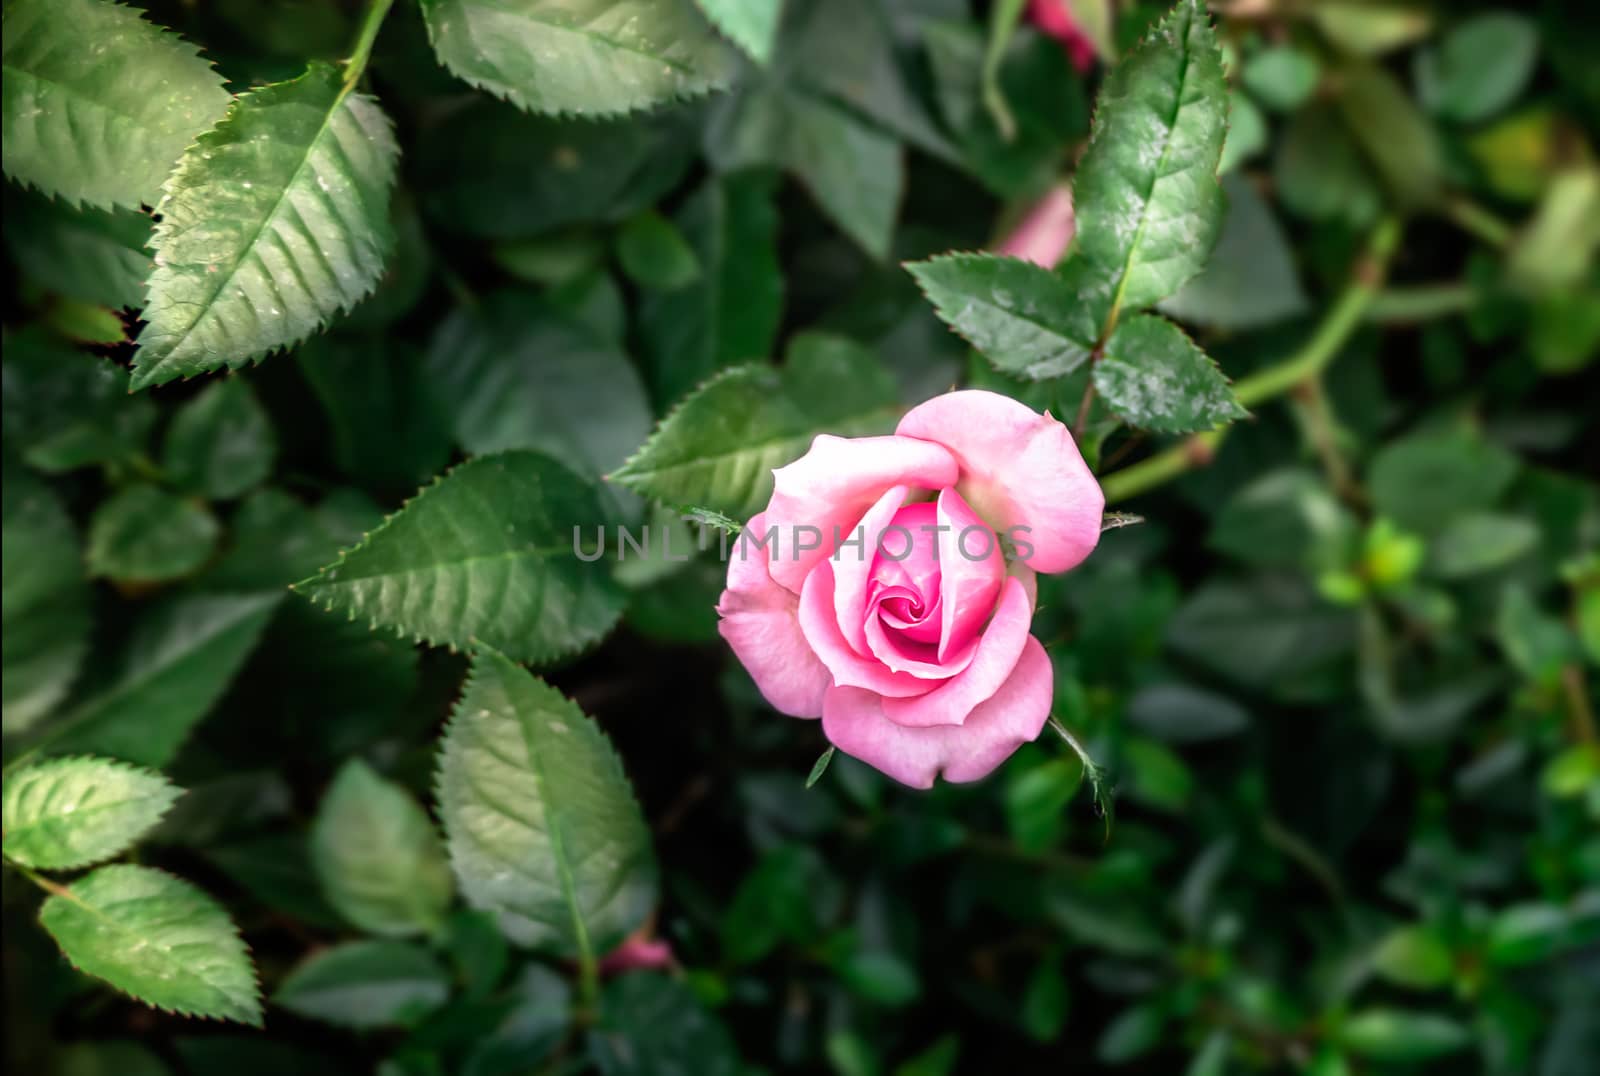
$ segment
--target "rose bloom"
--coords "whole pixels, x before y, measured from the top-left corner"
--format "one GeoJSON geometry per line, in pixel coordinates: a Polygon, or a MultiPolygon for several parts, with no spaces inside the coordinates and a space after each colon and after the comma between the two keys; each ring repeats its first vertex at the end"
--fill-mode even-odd
{"type": "Polygon", "coordinates": [[[957,391],[933,399],[909,411],[892,436],[849,439],[819,435],[805,457],[774,471],[775,489],[765,510],[751,519],[730,553],[727,587],[718,604],[720,631],[772,707],[790,716],[822,719],[825,735],[838,748],[912,787],[929,788],[938,774],[955,783],[981,779],[1040,731],[1050,712],[1053,690],[1052,662],[1029,631],[1036,601],[1035,572],[1064,572],[1081,562],[1097,545],[1104,497],[1064,425],[1008,397],[985,391],[957,391]],[[1017,555],[1008,560],[998,534],[1010,539],[1017,555]]]}

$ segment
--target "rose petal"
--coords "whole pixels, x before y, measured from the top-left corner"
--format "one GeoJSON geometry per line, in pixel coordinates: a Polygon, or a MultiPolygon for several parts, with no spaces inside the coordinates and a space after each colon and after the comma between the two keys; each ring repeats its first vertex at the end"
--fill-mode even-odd
{"type": "Polygon", "coordinates": [[[964,669],[931,691],[915,698],[885,699],[882,712],[890,720],[907,727],[922,728],[963,724],[979,705],[993,695],[1011,675],[1029,637],[1032,609],[1025,586],[1017,579],[1008,577],[999,603],[987,628],[978,640],[964,669]]]}
{"type": "Polygon", "coordinates": [[[893,672],[904,672],[924,680],[933,681],[929,690],[936,689],[967,668],[977,651],[977,640],[973,639],[964,647],[947,658],[941,658],[936,644],[923,643],[903,632],[892,629],[875,613],[866,622],[866,635],[871,653],[893,672]]]}
{"type": "Polygon", "coordinates": [[[764,532],[764,515],[753,516],[729,554],[727,589],[720,596],[717,608],[721,620],[717,628],[751,676],[765,699],[778,711],[793,717],[814,718],[821,715],[823,694],[832,684],[832,677],[812,651],[797,620],[799,602],[794,594],[770,579],[766,550],[750,549],[744,534],[764,532]]]}
{"type": "Polygon", "coordinates": [[[862,517],[860,523],[845,536],[847,544],[841,544],[830,557],[834,567],[835,582],[834,603],[837,624],[846,640],[860,656],[871,656],[864,629],[868,613],[868,585],[874,569],[879,541],[885,528],[892,523],[909,493],[908,486],[898,485],[885,492],[862,517]]]}
{"type": "Polygon", "coordinates": [[[938,533],[942,604],[938,657],[941,661],[967,647],[994,610],[1007,569],[998,539],[955,489],[947,489],[940,492],[937,503],[938,526],[946,528],[938,533]]]}
{"type": "Polygon", "coordinates": [[[911,729],[885,718],[880,698],[869,691],[848,687],[831,687],[824,699],[823,726],[826,736],[838,749],[873,766],[909,787],[929,788],[942,769],[946,781],[971,782],[988,775],[1023,743],[1036,739],[1048,716],[1053,695],[1053,670],[1043,647],[1030,635],[1009,679],[994,695],[975,709],[963,725],[911,729]]]}
{"type": "Polygon", "coordinates": [[[1063,424],[1003,395],[980,390],[963,390],[936,397],[911,410],[900,423],[896,434],[944,445],[960,461],[961,477],[955,485],[975,511],[1003,534],[1031,547],[1022,557],[1033,571],[1048,573],[1066,571],[1081,562],[1098,543],[1105,496],[1063,424]],[[1012,535],[1011,528],[1027,528],[1012,535]]]}
{"type": "Polygon", "coordinates": [[[834,603],[835,582],[833,562],[824,559],[812,571],[805,581],[800,600],[798,617],[801,629],[810,648],[832,676],[834,684],[863,688],[887,696],[906,697],[925,693],[942,681],[927,681],[902,673],[894,673],[876,658],[862,657],[851,648],[837,624],[834,603]]]}
{"type": "Polygon", "coordinates": [[[835,527],[846,538],[869,508],[892,486],[938,490],[955,483],[959,471],[953,455],[931,440],[894,436],[849,439],[819,434],[804,457],[774,471],[775,489],[764,514],[770,525],[777,525],[782,555],[771,567],[772,578],[798,595],[813,566],[831,555],[835,547],[832,538],[835,527]],[[818,549],[798,552],[797,528],[814,527],[822,540],[818,549]]]}

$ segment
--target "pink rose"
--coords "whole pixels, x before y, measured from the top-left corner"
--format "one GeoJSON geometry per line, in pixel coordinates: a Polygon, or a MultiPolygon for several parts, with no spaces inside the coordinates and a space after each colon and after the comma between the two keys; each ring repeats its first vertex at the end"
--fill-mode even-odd
{"type": "Polygon", "coordinates": [[[766,509],[750,520],[730,556],[727,584],[719,602],[720,630],[771,706],[794,717],[822,718],[824,733],[836,747],[913,787],[928,788],[941,772],[948,781],[977,781],[1039,733],[1051,709],[1053,668],[1040,643],[1029,634],[1035,601],[1035,572],[1064,572],[1081,562],[1097,545],[1104,497],[1064,425],[1007,397],[986,391],[958,391],[935,398],[909,411],[892,436],[850,439],[819,435],[804,458],[774,471],[775,489],[766,509]],[[1008,562],[999,537],[1009,539],[1017,555],[1008,562]]]}
{"type": "Polygon", "coordinates": [[[598,969],[601,974],[610,975],[632,970],[666,969],[674,966],[675,960],[670,943],[649,936],[650,926],[645,926],[626,938],[599,962],[598,969]]]}
{"type": "Polygon", "coordinates": [[[1067,49],[1071,62],[1080,73],[1087,73],[1093,66],[1096,56],[1096,50],[1092,39],[1083,31],[1072,12],[1069,0],[1031,0],[1029,14],[1035,24],[1045,33],[1060,40],[1067,49]]]}
{"type": "Polygon", "coordinates": [[[1031,262],[1046,268],[1053,268],[1061,259],[1075,234],[1075,216],[1071,190],[1067,187],[1055,187],[1030,208],[1014,230],[997,247],[996,252],[1031,262]]]}

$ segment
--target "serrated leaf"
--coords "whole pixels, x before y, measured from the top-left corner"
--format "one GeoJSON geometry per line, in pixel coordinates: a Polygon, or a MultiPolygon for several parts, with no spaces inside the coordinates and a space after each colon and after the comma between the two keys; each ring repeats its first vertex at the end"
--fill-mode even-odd
{"type": "Polygon", "coordinates": [[[1303,312],[1307,304],[1288,240],[1270,205],[1247,179],[1235,173],[1221,180],[1229,205],[1219,239],[1203,271],[1191,279],[1178,292],[1159,303],[1159,309],[1171,317],[1197,325],[1244,331],[1279,321],[1303,312]]]}
{"type": "Polygon", "coordinates": [[[1204,431],[1248,415],[1235,397],[1230,386],[1216,366],[1177,326],[1155,315],[1141,315],[1121,322],[1107,343],[1106,352],[1092,369],[1095,389],[1112,410],[1132,426],[1160,432],[1183,433],[1204,431]]]}
{"type": "Polygon", "coordinates": [[[637,927],[655,904],[656,868],[647,827],[617,755],[602,730],[572,702],[498,653],[483,651],[477,656],[465,691],[441,742],[437,790],[452,866],[469,904],[500,916],[504,931],[521,944],[588,959],[604,953],[637,927]]]}
{"type": "Polygon", "coordinates": [[[253,647],[279,598],[276,593],[241,596],[185,595],[147,610],[135,623],[129,645],[118,662],[116,675],[103,688],[42,730],[36,748],[53,754],[78,753],[102,755],[156,768],[168,764],[192,729],[220,696],[253,647]]]}
{"type": "Polygon", "coordinates": [[[726,85],[735,70],[734,58],[690,0],[423,0],[422,8],[438,59],[461,79],[530,111],[602,116],[653,107],[668,101],[697,96],[726,85]]]}
{"type": "Polygon", "coordinates": [[[62,296],[114,308],[137,307],[143,304],[144,282],[153,268],[148,246],[153,225],[148,215],[126,209],[104,210],[88,207],[75,208],[56,200],[8,188],[5,201],[5,242],[18,266],[37,284],[62,296]]]}
{"type": "Polygon", "coordinates": [[[133,865],[114,865],[100,868],[47,899],[41,910],[39,920],[74,966],[149,1005],[182,1014],[233,1020],[259,1027],[261,1012],[254,967],[231,919],[219,904],[189,883],[157,870],[133,865]]]}
{"type": "Polygon", "coordinates": [[[227,366],[235,368],[302,339],[373,291],[394,241],[388,206],[398,153],[389,122],[373,98],[352,91],[332,66],[314,62],[300,78],[266,86],[239,97],[221,123],[197,139],[166,184],[153,244],[156,259],[131,383],[135,390],[227,366]]]}
{"type": "Polygon", "coordinates": [[[1070,263],[1063,274],[1020,259],[989,254],[973,253],[946,255],[906,265],[934,306],[939,317],[964,337],[1001,371],[1036,380],[1065,376],[1091,357],[1100,328],[1090,315],[1090,307],[1072,283],[1078,271],[1070,263]]]}
{"type": "Polygon", "coordinates": [[[12,0],[5,5],[0,63],[3,67],[4,173],[49,194],[102,207],[154,204],[172,166],[197,135],[219,120],[230,99],[220,75],[183,39],[146,20],[139,9],[97,0],[12,0]]]}
{"type": "Polygon", "coordinates": [[[342,767],[321,802],[311,835],[311,859],[329,902],[352,924],[369,933],[398,936],[432,932],[442,923],[452,895],[449,871],[437,833],[425,810],[405,789],[379,776],[363,761],[353,758],[342,767]]]}
{"type": "Polygon", "coordinates": [[[577,538],[612,524],[598,490],[588,481],[540,452],[516,451],[471,459],[427,486],[357,546],[294,589],[325,608],[435,644],[471,649],[481,642],[528,661],[548,661],[597,641],[616,622],[625,600],[603,561],[584,562],[576,554],[577,538]]]}
{"type": "Polygon", "coordinates": [[[701,12],[723,35],[736,44],[756,62],[764,65],[771,60],[782,13],[782,0],[696,0],[701,12]]]}
{"type": "Polygon", "coordinates": [[[1226,126],[1228,100],[1219,51],[1207,14],[1198,0],[1182,0],[1105,78],[1090,138],[1074,182],[1074,200],[1078,218],[1076,257],[1086,260],[1111,282],[1111,293],[1094,307],[1094,321],[1103,324],[1118,311],[1137,311],[1173,293],[1204,266],[1220,226],[1222,197],[1216,178],[1226,126]]]}
{"type": "Polygon", "coordinates": [[[122,368],[102,358],[86,353],[37,326],[19,332],[5,334],[3,362],[0,366],[0,409],[7,441],[16,446],[31,466],[54,473],[99,463],[122,462],[143,451],[148,434],[157,417],[152,400],[128,396],[122,368]]]}
{"type": "Polygon", "coordinates": [[[180,578],[199,568],[210,556],[221,532],[218,522],[204,506],[150,484],[129,485],[98,506],[89,524],[86,560],[90,575],[131,583],[158,583],[180,578]]]}
{"type": "Polygon", "coordinates": [[[397,941],[358,941],[340,945],[313,954],[288,974],[270,1000],[275,1004],[309,1018],[358,1029],[410,1026],[443,1004],[450,995],[450,974],[429,951],[418,946],[397,941]]]}
{"type": "Polygon", "coordinates": [[[67,692],[88,647],[91,624],[92,594],[83,574],[77,534],[71,520],[49,487],[13,463],[8,452],[0,489],[3,572],[0,597],[0,726],[8,736],[24,731],[48,714],[67,692]]]}
{"type": "Polygon", "coordinates": [[[811,332],[798,337],[783,368],[752,364],[728,370],[704,384],[671,413],[639,451],[608,478],[663,503],[702,505],[744,520],[761,508],[772,489],[771,470],[803,455],[818,432],[850,436],[888,431],[899,414],[895,383],[870,353],[844,338],[811,332]]]}
{"type": "Polygon", "coordinates": [[[270,419],[243,378],[230,377],[214,383],[179,409],[168,428],[164,445],[164,461],[169,479],[188,491],[214,500],[233,499],[253,488],[270,474],[277,451],[276,435],[270,419]]]}
{"type": "Polygon", "coordinates": [[[11,774],[4,780],[4,856],[13,862],[48,870],[74,870],[118,854],[156,825],[182,792],[162,775],[112,760],[89,757],[74,757],[46,761],[11,774]]]}
{"type": "Polygon", "coordinates": [[[583,475],[597,477],[622,463],[651,427],[651,411],[642,381],[625,354],[585,326],[525,291],[498,291],[472,307],[460,307],[443,320],[430,343],[425,365],[429,393],[448,417],[457,442],[471,454],[480,455],[511,449],[536,449],[583,475]]]}
{"type": "Polygon", "coordinates": [[[744,176],[711,179],[685,202],[674,220],[694,251],[702,269],[701,277],[689,286],[673,292],[645,295],[639,306],[639,325],[655,401],[664,406],[678,399],[719,369],[768,356],[778,332],[783,302],[784,283],[776,251],[777,216],[771,201],[771,184],[759,176],[744,176]]]}

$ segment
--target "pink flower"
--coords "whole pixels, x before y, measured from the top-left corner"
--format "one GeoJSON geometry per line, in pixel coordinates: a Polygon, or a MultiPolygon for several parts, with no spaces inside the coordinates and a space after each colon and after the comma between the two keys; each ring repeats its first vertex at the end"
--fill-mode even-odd
{"type": "Polygon", "coordinates": [[[1096,57],[1096,50],[1092,39],[1082,30],[1072,12],[1069,0],[1030,0],[1030,15],[1035,24],[1045,33],[1060,40],[1067,49],[1072,63],[1080,73],[1087,73],[1092,67],[1096,57]]]}
{"type": "Polygon", "coordinates": [[[775,471],[775,490],[765,510],[750,520],[730,556],[727,584],[719,602],[720,631],[774,709],[799,718],[821,717],[826,737],[839,749],[914,787],[929,788],[938,774],[957,782],[979,780],[1041,731],[1053,696],[1052,666],[1040,643],[1029,634],[1035,602],[1035,573],[1068,571],[1093,551],[1100,533],[1104,496],[1063,424],[1008,397],[985,391],[957,391],[933,399],[909,411],[892,436],[850,439],[820,435],[804,457],[775,471]],[[1016,554],[1006,558],[1002,537],[1016,554]]]}
{"type": "Polygon", "coordinates": [[[671,968],[676,962],[670,944],[663,940],[649,938],[647,926],[625,938],[616,948],[602,958],[599,964],[600,974],[614,974],[630,970],[671,968]]]}
{"type": "Polygon", "coordinates": [[[998,246],[997,253],[1012,256],[1052,269],[1061,259],[1075,234],[1075,217],[1071,189],[1067,187],[1057,187],[1052,189],[1029,210],[1015,229],[998,246]]]}

